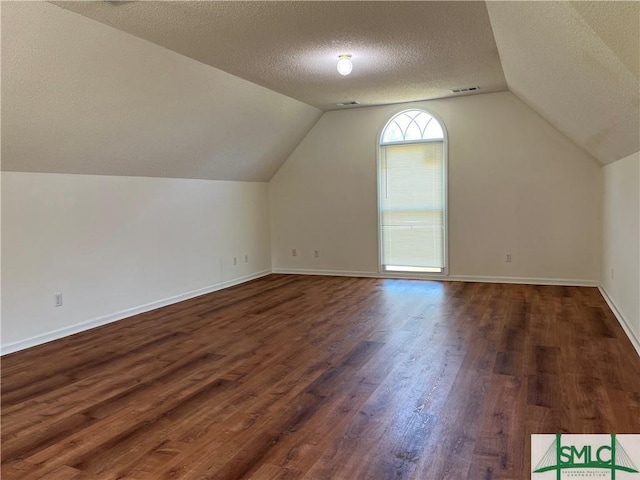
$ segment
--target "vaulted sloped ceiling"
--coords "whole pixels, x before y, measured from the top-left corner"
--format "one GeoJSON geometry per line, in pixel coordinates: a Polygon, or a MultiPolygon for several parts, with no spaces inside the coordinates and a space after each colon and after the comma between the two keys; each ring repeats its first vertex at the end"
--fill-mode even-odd
{"type": "Polygon", "coordinates": [[[82,14],[288,96],[325,110],[336,109],[335,103],[356,100],[363,106],[438,98],[452,95],[451,88],[480,86],[483,92],[505,91],[506,85],[485,4],[477,1],[179,1],[126,2],[116,5],[112,2],[55,1],[55,4],[82,14]],[[353,54],[354,71],[348,78],[336,73],[336,62],[340,53],[353,54]]]}
{"type": "Polygon", "coordinates": [[[375,1],[127,2],[115,7],[113,2],[55,2],[63,6],[279,92],[324,109],[335,109],[334,103],[355,100],[367,105],[453,96],[451,88],[480,85],[480,93],[503,90],[507,87],[568,137],[605,164],[640,150],[639,70],[640,54],[640,2],[635,1],[494,1],[480,2],[436,1],[396,2],[375,1]],[[354,74],[345,80],[335,74],[336,55],[344,51],[354,54],[354,74]]]}
{"type": "Polygon", "coordinates": [[[577,2],[486,2],[509,89],[561,131],[603,163],[610,163],[640,150],[640,72],[640,2],[613,2],[599,1],[577,2]]]}
{"type": "Polygon", "coordinates": [[[267,182],[322,114],[318,109],[77,14],[44,2],[2,2],[2,169],[10,171],[164,177],[267,182]]]}
{"type": "Polygon", "coordinates": [[[640,2],[577,1],[403,2],[354,1],[326,2],[169,1],[119,2],[89,1],[44,3],[3,1],[2,6],[2,164],[3,170],[268,181],[325,110],[336,109],[335,103],[356,100],[368,105],[454,96],[453,88],[480,86],[479,93],[511,90],[574,142],[605,164],[640,150],[639,58],[640,2]],[[354,74],[341,78],[334,68],[339,53],[353,53],[354,74]]]}

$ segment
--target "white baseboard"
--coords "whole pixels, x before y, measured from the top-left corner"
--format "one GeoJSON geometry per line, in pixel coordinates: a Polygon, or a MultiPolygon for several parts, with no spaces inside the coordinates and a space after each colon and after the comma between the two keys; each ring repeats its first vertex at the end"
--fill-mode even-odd
{"type": "Polygon", "coordinates": [[[597,287],[608,305],[616,317],[636,351],[640,356],[640,340],[629,326],[629,324],[606,291],[597,281],[570,279],[559,279],[516,277],[461,276],[455,275],[420,274],[387,273],[356,271],[324,270],[282,269],[273,269],[273,273],[286,274],[311,275],[341,276],[377,278],[414,279],[422,280],[451,281],[520,284],[543,285],[578,286],[597,287]]]}
{"type": "Polygon", "coordinates": [[[493,283],[545,285],[574,286],[580,286],[597,287],[600,282],[588,280],[515,277],[471,276],[432,274],[424,274],[393,272],[373,272],[357,271],[323,270],[285,269],[273,269],[273,273],[286,274],[311,275],[342,276],[376,278],[403,279],[433,280],[438,281],[451,281],[493,283]]]}
{"type": "Polygon", "coordinates": [[[636,335],[623,315],[617,307],[613,299],[609,295],[601,284],[598,288],[603,297],[610,308],[616,317],[619,323],[622,327],[638,354],[640,357],[640,339],[636,335]]]}
{"type": "MultiPolygon", "coordinates": [[[[456,281],[494,283],[575,286],[599,286],[598,282],[585,280],[508,277],[468,276],[425,274],[405,274],[398,272],[386,273],[359,271],[283,269],[273,269],[260,272],[181,294],[90,320],[71,326],[49,332],[16,342],[0,346],[0,355],[4,355],[42,344],[139,314],[236,285],[274,273],[285,274],[339,276],[400,279],[411,279],[445,281],[456,281]]],[[[613,303],[604,290],[600,288],[602,294],[628,335],[640,355],[640,344],[613,303]]]]}
{"type": "Polygon", "coordinates": [[[4,355],[42,344],[97,327],[179,302],[226,288],[265,276],[271,274],[271,270],[266,270],[256,273],[227,281],[153,302],[143,305],[93,319],[71,326],[49,332],[16,342],[0,346],[0,355],[4,355]]]}

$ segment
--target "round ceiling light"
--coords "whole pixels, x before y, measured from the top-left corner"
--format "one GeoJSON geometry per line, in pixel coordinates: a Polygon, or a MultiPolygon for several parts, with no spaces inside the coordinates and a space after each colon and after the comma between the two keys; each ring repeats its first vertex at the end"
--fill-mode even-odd
{"type": "Polygon", "coordinates": [[[352,55],[348,54],[339,55],[339,59],[337,65],[337,70],[340,74],[344,76],[349,75],[352,71],[353,66],[351,60],[352,55]]]}

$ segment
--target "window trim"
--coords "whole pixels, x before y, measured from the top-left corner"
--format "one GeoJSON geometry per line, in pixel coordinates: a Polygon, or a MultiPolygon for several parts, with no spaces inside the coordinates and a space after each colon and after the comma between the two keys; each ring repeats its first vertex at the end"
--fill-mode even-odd
{"type": "Polygon", "coordinates": [[[440,116],[420,105],[404,105],[403,107],[392,112],[378,130],[376,138],[376,151],[377,215],[378,259],[378,273],[396,276],[403,276],[423,278],[429,278],[449,276],[449,186],[448,163],[448,131],[440,116]],[[443,143],[443,165],[444,207],[443,216],[444,232],[443,249],[444,267],[441,272],[419,272],[384,270],[382,254],[383,252],[382,243],[382,209],[381,194],[382,190],[381,165],[384,147],[393,145],[441,142],[443,143]],[[443,132],[443,140],[428,140],[382,143],[382,137],[385,130],[392,120],[398,115],[410,110],[422,110],[439,122],[443,132]]]}
{"type": "Polygon", "coordinates": [[[390,142],[380,143],[380,147],[390,146],[397,145],[418,144],[429,143],[438,143],[443,142],[444,144],[444,137],[443,135],[443,139],[436,139],[416,140],[402,141],[390,142]]]}

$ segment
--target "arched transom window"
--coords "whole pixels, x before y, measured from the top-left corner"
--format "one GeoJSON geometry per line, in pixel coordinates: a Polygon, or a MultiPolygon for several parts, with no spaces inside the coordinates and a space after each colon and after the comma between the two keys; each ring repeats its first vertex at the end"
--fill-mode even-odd
{"type": "Polygon", "coordinates": [[[385,144],[403,142],[408,142],[436,140],[443,140],[444,136],[442,128],[439,122],[433,117],[426,112],[421,110],[410,110],[400,113],[393,117],[388,123],[383,132],[381,144],[385,144]]]}
{"type": "Polygon", "coordinates": [[[446,269],[446,180],[445,138],[443,128],[439,121],[425,111],[414,109],[401,112],[391,118],[383,130],[380,140],[379,177],[379,208],[380,262],[382,271],[444,273],[446,269]]]}

